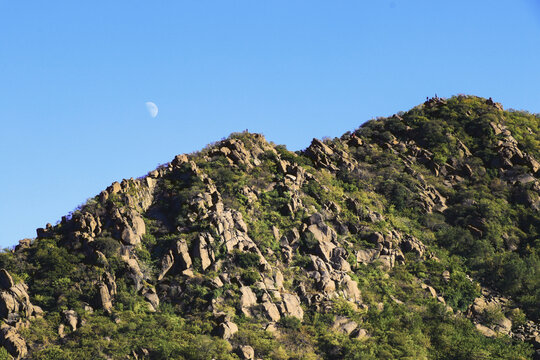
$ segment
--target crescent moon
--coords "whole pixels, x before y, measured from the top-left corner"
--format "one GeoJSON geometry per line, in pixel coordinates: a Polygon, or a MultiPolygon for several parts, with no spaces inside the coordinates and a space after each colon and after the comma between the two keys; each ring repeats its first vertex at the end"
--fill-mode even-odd
{"type": "Polygon", "coordinates": [[[158,113],[158,109],[157,105],[153,102],[150,101],[145,103],[147,110],[151,117],[154,118],[156,117],[158,113]]]}

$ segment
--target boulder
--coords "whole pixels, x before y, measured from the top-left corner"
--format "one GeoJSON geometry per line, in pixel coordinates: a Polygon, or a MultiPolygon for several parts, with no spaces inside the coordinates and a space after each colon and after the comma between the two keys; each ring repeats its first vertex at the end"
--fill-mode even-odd
{"type": "Polygon", "coordinates": [[[193,254],[195,258],[200,258],[201,262],[202,270],[206,270],[212,263],[215,259],[213,250],[210,244],[213,240],[212,236],[208,233],[204,233],[199,236],[194,246],[193,254]]]}
{"type": "Polygon", "coordinates": [[[238,332],[238,326],[234,323],[230,321],[225,321],[219,325],[215,331],[216,335],[226,340],[230,339],[234,334],[238,332]]]}
{"type": "Polygon", "coordinates": [[[359,328],[360,329],[356,329],[350,336],[358,340],[363,340],[370,337],[368,333],[365,329],[359,328]]]}
{"type": "Polygon", "coordinates": [[[445,281],[445,282],[449,282],[451,277],[450,272],[448,270],[444,270],[446,271],[443,271],[442,276],[445,281]]]}
{"type": "Polygon", "coordinates": [[[362,299],[360,290],[358,289],[358,285],[349,275],[345,275],[342,280],[340,284],[340,286],[343,290],[347,299],[350,301],[355,302],[361,302],[362,299]]]}
{"type": "Polygon", "coordinates": [[[438,297],[438,295],[436,291],[433,287],[430,286],[425,284],[421,284],[421,288],[425,290],[426,290],[426,292],[430,294],[434,299],[437,299],[438,297]]]}
{"type": "Polygon", "coordinates": [[[72,331],[76,331],[77,330],[78,318],[77,313],[73,310],[64,310],[62,313],[63,318],[66,323],[71,327],[72,331]]]}
{"type": "Polygon", "coordinates": [[[249,360],[254,360],[255,358],[255,354],[254,350],[251,346],[245,345],[241,345],[237,350],[237,354],[239,355],[240,359],[249,360]]]}
{"type": "Polygon", "coordinates": [[[17,246],[15,247],[15,251],[18,251],[22,249],[28,248],[30,247],[32,243],[32,239],[26,238],[25,239],[19,240],[19,242],[17,246]]]}
{"type": "Polygon", "coordinates": [[[483,314],[486,309],[487,309],[488,305],[484,298],[483,297],[480,297],[476,298],[471,306],[471,310],[474,314],[479,315],[483,314]]]}
{"type": "Polygon", "coordinates": [[[274,322],[275,322],[279,321],[281,317],[277,306],[273,303],[269,301],[265,301],[262,305],[266,314],[266,317],[270,320],[274,322]]]}
{"type": "Polygon", "coordinates": [[[363,249],[357,251],[356,256],[358,262],[361,263],[367,264],[372,262],[376,257],[378,253],[379,252],[375,249],[363,249]]]}
{"type": "Polygon", "coordinates": [[[344,333],[348,335],[350,335],[358,326],[358,324],[354,321],[346,317],[342,316],[337,316],[332,326],[332,329],[338,332],[344,333]]]}
{"type": "Polygon", "coordinates": [[[21,359],[26,356],[27,352],[27,348],[26,343],[22,337],[18,333],[15,328],[5,324],[2,324],[0,328],[0,343],[9,353],[16,360],[21,359]]]}
{"type": "Polygon", "coordinates": [[[154,288],[150,288],[144,292],[144,297],[147,302],[148,300],[149,310],[152,312],[156,312],[159,307],[160,301],[158,296],[154,288]]]}
{"type": "Polygon", "coordinates": [[[251,316],[251,312],[250,312],[249,308],[257,304],[257,300],[256,296],[249,286],[244,286],[240,288],[241,295],[240,300],[240,307],[242,312],[247,316],[251,316]]]}
{"type": "Polygon", "coordinates": [[[191,268],[192,264],[192,260],[189,254],[189,251],[186,240],[182,239],[178,241],[177,240],[176,246],[177,244],[177,255],[178,265],[182,271],[191,268]]]}
{"type": "Polygon", "coordinates": [[[298,295],[286,293],[281,295],[283,300],[281,308],[282,314],[295,317],[301,320],[303,319],[304,312],[300,305],[300,301],[298,295]]]}
{"type": "Polygon", "coordinates": [[[486,326],[485,326],[481,324],[475,324],[476,329],[483,335],[487,337],[496,337],[496,332],[486,326]]]}
{"type": "Polygon", "coordinates": [[[172,267],[174,264],[174,257],[171,249],[169,251],[161,260],[161,269],[157,279],[159,281],[163,279],[163,278],[172,267]]]}
{"type": "Polygon", "coordinates": [[[5,269],[1,269],[0,272],[0,287],[3,289],[7,290],[14,286],[14,282],[11,276],[5,269]]]}
{"type": "Polygon", "coordinates": [[[144,280],[144,275],[141,270],[138,262],[136,258],[131,257],[130,258],[128,254],[127,256],[122,256],[122,259],[126,264],[129,270],[129,272],[128,277],[132,279],[134,283],[134,285],[137,291],[138,291],[142,288],[144,280]]]}
{"type": "Polygon", "coordinates": [[[19,308],[19,304],[15,296],[9,292],[7,291],[1,291],[0,294],[0,318],[7,319],[9,315],[9,314],[13,313],[18,312],[19,308]]]}
{"type": "Polygon", "coordinates": [[[112,311],[112,302],[109,290],[107,286],[103,283],[101,283],[99,288],[100,298],[102,306],[105,311],[110,314],[112,311]]]}
{"type": "Polygon", "coordinates": [[[318,289],[322,292],[327,295],[333,294],[334,293],[336,289],[336,285],[334,281],[332,280],[327,272],[324,272],[321,276],[319,281],[318,282],[318,289]]]}
{"type": "Polygon", "coordinates": [[[498,332],[503,333],[509,335],[512,329],[512,321],[506,317],[504,315],[502,318],[498,319],[496,323],[495,324],[495,328],[498,332]]]}

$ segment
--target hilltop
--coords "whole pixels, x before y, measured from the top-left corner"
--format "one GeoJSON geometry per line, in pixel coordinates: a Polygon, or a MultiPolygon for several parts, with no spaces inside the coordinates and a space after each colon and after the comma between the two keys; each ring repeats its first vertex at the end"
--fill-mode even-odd
{"type": "Polygon", "coordinates": [[[523,111],[506,111],[494,100],[462,95],[446,99],[432,98],[406,112],[368,122],[336,139],[313,140],[306,150],[293,152],[267,141],[262,134],[236,133],[196,153],[180,155],[141,178],[118,181],[54,224],[37,230],[37,238],[21,240],[14,250],[0,253],[0,313],[2,320],[0,358],[61,359],[525,359],[540,357],[540,117],[523,111]]]}

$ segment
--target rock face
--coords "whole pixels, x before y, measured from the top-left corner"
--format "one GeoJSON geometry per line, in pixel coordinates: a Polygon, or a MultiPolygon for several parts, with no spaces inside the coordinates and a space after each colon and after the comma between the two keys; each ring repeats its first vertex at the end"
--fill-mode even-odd
{"type": "Polygon", "coordinates": [[[27,326],[28,319],[42,316],[43,311],[38,306],[34,306],[31,302],[27,292],[28,288],[25,283],[19,283],[15,284],[10,274],[4,269],[0,269],[0,317],[3,321],[0,331],[0,344],[16,359],[22,359],[27,353],[27,345],[23,338],[19,335],[18,330],[20,327],[27,326]]]}

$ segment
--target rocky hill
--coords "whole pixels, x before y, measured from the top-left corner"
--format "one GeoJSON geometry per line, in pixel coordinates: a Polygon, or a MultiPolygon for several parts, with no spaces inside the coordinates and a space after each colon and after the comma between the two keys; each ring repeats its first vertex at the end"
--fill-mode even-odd
{"type": "Polygon", "coordinates": [[[540,162],[540,117],[520,111],[504,111],[500,103],[472,96],[459,96],[448,99],[433,98],[405,113],[370,121],[336,139],[314,140],[306,150],[295,153],[265,140],[261,134],[237,133],[194,154],[178,156],[143,177],[116,182],[57,223],[37,230],[37,238],[20,240],[18,247],[0,254],[0,345],[0,359],[351,359],[540,359],[540,162]]]}

